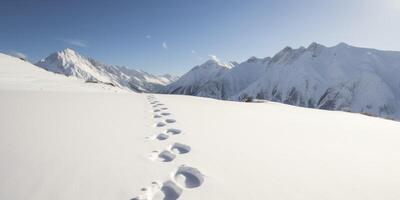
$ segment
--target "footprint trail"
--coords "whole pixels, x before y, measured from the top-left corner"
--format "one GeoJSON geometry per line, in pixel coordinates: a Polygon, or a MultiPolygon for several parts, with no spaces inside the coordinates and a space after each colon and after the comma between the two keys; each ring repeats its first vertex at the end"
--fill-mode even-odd
{"type": "MultiPolygon", "coordinates": [[[[175,171],[170,178],[164,181],[153,181],[150,186],[142,189],[142,194],[130,200],[175,200],[179,199],[183,192],[187,189],[191,189],[199,187],[204,183],[204,176],[197,168],[185,165],[180,165],[175,171]]],[[[147,138],[152,140],[155,142],[159,142],[167,140],[169,141],[182,136],[178,136],[183,132],[181,130],[173,127],[176,122],[176,119],[170,118],[163,118],[171,115],[171,113],[165,111],[170,109],[154,97],[154,95],[148,95],[147,99],[152,109],[153,117],[156,121],[154,125],[155,128],[159,128],[168,127],[164,132],[158,133],[153,136],[147,138]]],[[[174,141],[162,151],[154,150],[150,156],[150,160],[156,161],[164,163],[174,162],[177,156],[183,156],[182,159],[184,159],[183,154],[189,154],[193,149],[188,145],[174,141]]]]}

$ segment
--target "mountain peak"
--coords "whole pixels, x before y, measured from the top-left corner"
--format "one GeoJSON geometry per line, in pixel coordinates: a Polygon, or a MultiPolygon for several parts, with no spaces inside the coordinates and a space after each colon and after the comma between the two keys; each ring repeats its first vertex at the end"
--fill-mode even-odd
{"type": "Polygon", "coordinates": [[[58,53],[58,54],[73,55],[79,55],[79,53],[78,53],[72,49],[68,48],[62,50],[56,53],[58,53]]]}
{"type": "Polygon", "coordinates": [[[293,49],[291,47],[287,46],[286,47],[276,54],[273,58],[274,61],[277,61],[281,59],[289,56],[293,51],[293,49]]]}
{"type": "Polygon", "coordinates": [[[80,54],[73,50],[69,48],[67,48],[53,53],[48,56],[45,58],[40,60],[39,63],[48,62],[55,62],[59,61],[62,62],[66,62],[66,60],[76,59],[83,58],[85,58],[84,57],[80,55],[80,54]]]}
{"type": "Polygon", "coordinates": [[[203,65],[217,64],[218,65],[220,64],[220,60],[216,57],[218,56],[212,55],[208,56],[210,57],[203,65]]]}
{"type": "Polygon", "coordinates": [[[214,59],[209,59],[204,63],[201,65],[210,65],[219,64],[219,61],[214,59]]]}
{"type": "Polygon", "coordinates": [[[219,60],[216,55],[209,55],[210,59],[208,60],[212,60],[216,62],[219,62],[219,60]]]}
{"type": "Polygon", "coordinates": [[[344,42],[341,42],[337,45],[339,45],[350,46],[348,44],[344,42]]]}
{"type": "Polygon", "coordinates": [[[210,66],[219,67],[231,68],[235,66],[235,63],[233,62],[227,63],[223,63],[214,55],[210,55],[210,59],[209,59],[204,63],[199,66],[204,67],[206,68],[210,66]]]}
{"type": "Polygon", "coordinates": [[[350,47],[350,45],[348,45],[348,44],[344,42],[341,42],[335,46],[340,47],[350,47]]]}
{"type": "Polygon", "coordinates": [[[79,53],[70,48],[66,48],[52,54],[36,63],[37,66],[49,71],[56,73],[63,74],[67,76],[73,76],[87,81],[111,84],[118,87],[130,89],[134,91],[157,91],[163,86],[175,80],[177,78],[158,76],[141,71],[113,65],[104,64],[90,57],[80,55],[79,53]]]}
{"type": "Polygon", "coordinates": [[[289,46],[287,46],[280,52],[289,52],[293,50],[293,48],[289,46]]]}
{"type": "Polygon", "coordinates": [[[315,50],[316,49],[325,47],[325,46],[315,42],[313,42],[306,48],[309,50],[315,50]]]}
{"type": "Polygon", "coordinates": [[[246,60],[247,63],[255,63],[261,60],[263,60],[254,56],[253,56],[246,60]]]}
{"type": "Polygon", "coordinates": [[[67,52],[76,52],[74,50],[69,48],[66,48],[62,51],[67,52]]]}

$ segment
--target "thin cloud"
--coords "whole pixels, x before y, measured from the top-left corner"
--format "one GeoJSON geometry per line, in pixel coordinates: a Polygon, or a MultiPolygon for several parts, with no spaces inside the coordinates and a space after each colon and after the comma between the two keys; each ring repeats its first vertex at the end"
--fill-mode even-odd
{"type": "Polygon", "coordinates": [[[145,35],[146,39],[151,39],[153,37],[150,35],[146,35],[146,37],[145,35]]]}
{"type": "Polygon", "coordinates": [[[68,44],[80,47],[88,47],[87,42],[83,40],[75,39],[59,38],[57,39],[56,40],[64,42],[68,44]]]}
{"type": "Polygon", "coordinates": [[[192,55],[193,54],[197,54],[198,53],[194,50],[191,50],[192,55]]]}
{"type": "Polygon", "coordinates": [[[168,49],[168,47],[165,41],[164,43],[163,41],[162,46],[164,49],[168,49]]]}
{"type": "Polygon", "coordinates": [[[25,60],[26,60],[28,56],[26,54],[19,52],[16,51],[12,52],[12,55],[16,57],[21,58],[25,60]]]}

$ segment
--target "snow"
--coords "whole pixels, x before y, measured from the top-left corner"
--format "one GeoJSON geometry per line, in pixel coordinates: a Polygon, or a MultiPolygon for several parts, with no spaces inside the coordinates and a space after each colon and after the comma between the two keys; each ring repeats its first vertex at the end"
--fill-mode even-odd
{"type": "Polygon", "coordinates": [[[270,100],[298,106],[334,110],[342,110],[400,120],[400,78],[400,52],[386,51],[355,47],[342,43],[332,47],[327,47],[313,42],[308,48],[301,47],[297,49],[286,47],[271,58],[267,57],[263,59],[253,57],[242,63],[222,72],[217,76],[212,76],[203,71],[201,75],[201,82],[196,82],[194,77],[196,67],[179,79],[165,88],[163,93],[184,94],[221,99],[240,101],[247,97],[270,100]],[[184,92],[190,89],[190,93],[184,92]]]}
{"type": "Polygon", "coordinates": [[[328,111],[297,107],[273,102],[257,103],[243,103],[180,95],[140,94],[107,85],[85,83],[81,80],[48,72],[28,63],[0,53],[0,158],[3,162],[0,166],[0,199],[64,200],[69,199],[117,200],[122,199],[162,199],[164,194],[168,195],[166,199],[188,199],[193,200],[216,199],[305,199],[309,200],[330,199],[356,200],[372,199],[399,200],[400,168],[400,123],[398,122],[338,111],[328,111]]]}
{"type": "Polygon", "coordinates": [[[225,71],[231,70],[235,63],[230,63],[226,64],[219,61],[215,56],[211,56],[211,58],[204,63],[195,67],[178,79],[177,81],[173,82],[166,87],[161,90],[162,91],[169,93],[170,91],[174,93],[193,94],[197,94],[197,88],[201,86],[210,80],[215,79],[223,75],[225,71]]]}
{"type": "Polygon", "coordinates": [[[39,61],[36,65],[52,72],[80,78],[87,81],[96,82],[111,83],[122,88],[127,88],[136,91],[144,92],[153,91],[158,91],[163,86],[171,83],[177,78],[173,76],[158,76],[142,71],[140,71],[119,66],[107,65],[101,63],[92,58],[85,57],[71,49],[67,48],[67,49],[51,54],[46,58],[39,61]]]}
{"type": "Polygon", "coordinates": [[[281,58],[279,54],[273,58],[276,62],[269,65],[265,74],[258,80],[237,95],[238,96],[245,94],[253,96],[260,95],[267,99],[273,98],[270,93],[275,86],[280,94],[283,102],[289,99],[291,91],[295,88],[296,93],[301,97],[289,103],[296,105],[306,105],[301,102],[313,101],[310,107],[324,107],[323,103],[317,103],[326,92],[328,95],[330,90],[333,95],[328,97],[327,101],[334,101],[334,106],[327,109],[342,110],[372,114],[378,116],[397,118],[398,119],[400,115],[400,94],[398,88],[399,80],[395,78],[400,74],[400,52],[385,52],[371,49],[367,49],[352,47],[343,43],[333,47],[329,48],[314,43],[306,49],[289,50],[287,54],[293,58],[289,59],[281,58]],[[386,106],[392,108],[386,112],[381,109],[386,106]],[[372,56],[366,52],[373,52],[378,56],[372,56]]]}
{"type": "Polygon", "coordinates": [[[219,98],[226,99],[231,96],[236,94],[244,89],[249,85],[260,78],[261,75],[265,73],[266,69],[265,63],[269,62],[270,58],[260,59],[253,57],[246,61],[237,65],[229,70],[215,80],[208,81],[202,86],[200,90],[197,94],[198,96],[207,97],[219,98]]]}
{"type": "Polygon", "coordinates": [[[7,55],[0,53],[0,59],[1,63],[0,70],[0,90],[15,91],[13,90],[21,91],[57,91],[61,90],[65,91],[74,92],[82,91],[87,92],[106,92],[107,90],[112,91],[119,91],[123,92],[123,90],[103,84],[86,84],[81,80],[77,78],[73,77],[67,77],[62,75],[50,73],[29,63],[29,62],[16,59],[7,55]]]}

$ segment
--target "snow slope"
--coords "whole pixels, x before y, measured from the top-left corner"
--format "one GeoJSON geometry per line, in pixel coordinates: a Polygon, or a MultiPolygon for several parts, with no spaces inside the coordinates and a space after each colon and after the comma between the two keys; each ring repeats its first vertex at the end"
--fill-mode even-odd
{"type": "Polygon", "coordinates": [[[204,84],[208,83],[209,80],[217,79],[217,78],[222,76],[233,67],[236,63],[228,63],[226,64],[219,61],[216,57],[213,57],[201,65],[196,66],[188,72],[181,77],[176,81],[170,84],[161,90],[164,93],[184,94],[191,95],[196,95],[200,93],[201,89],[204,84]]]}
{"type": "Polygon", "coordinates": [[[174,81],[176,77],[170,75],[158,76],[150,74],[145,72],[118,66],[108,65],[103,64],[91,58],[85,57],[76,52],[71,49],[66,49],[52,54],[35,64],[49,71],[70,76],[74,76],[88,81],[95,82],[111,83],[114,85],[121,87],[128,88],[135,91],[142,91],[146,92],[153,91],[158,91],[161,87],[174,81]]]}
{"type": "Polygon", "coordinates": [[[183,199],[198,200],[243,199],[310,200],[331,199],[356,200],[375,199],[396,200],[400,198],[400,159],[400,123],[393,121],[344,112],[336,112],[296,107],[278,103],[242,103],[179,95],[148,95],[131,92],[107,85],[84,83],[80,80],[47,72],[21,60],[0,53],[0,158],[3,162],[0,166],[0,199],[64,200],[75,199],[99,200],[140,199],[183,199]]]}
{"type": "Polygon", "coordinates": [[[333,110],[344,110],[354,112],[364,113],[379,116],[400,119],[400,68],[400,52],[382,51],[371,49],[353,47],[342,43],[336,46],[329,48],[313,43],[306,49],[302,48],[298,49],[287,49],[274,56],[266,71],[262,77],[244,90],[237,94],[236,99],[243,95],[248,95],[259,98],[265,99],[269,99],[294,105],[333,110]]]}
{"type": "MultiPolygon", "coordinates": [[[[225,70],[223,75],[217,77],[211,76],[205,76],[202,83],[190,86],[196,89],[197,93],[188,93],[192,95],[221,99],[238,100],[249,98],[265,99],[298,106],[333,110],[343,110],[396,119],[400,119],[400,64],[400,52],[386,51],[355,47],[342,43],[332,47],[327,47],[313,42],[308,48],[293,49],[288,46],[271,58],[259,59],[253,58],[236,66],[229,70],[225,70]]],[[[188,94],[172,88],[178,88],[184,85],[179,80],[165,88],[164,93],[183,94],[188,94]]],[[[190,78],[192,70],[185,75],[190,78]]]]}
{"type": "Polygon", "coordinates": [[[261,75],[265,73],[266,65],[270,60],[268,57],[263,59],[252,57],[246,61],[239,64],[227,71],[221,76],[206,82],[199,88],[199,92],[195,95],[197,96],[208,97],[220,99],[226,99],[236,94],[244,89],[255,81],[259,79],[261,75]]]}

